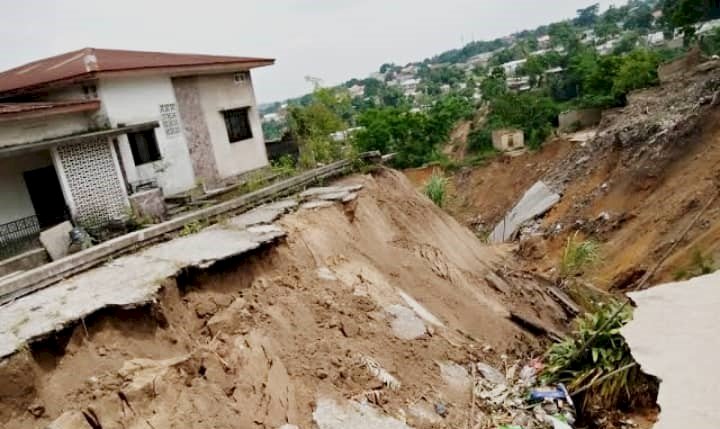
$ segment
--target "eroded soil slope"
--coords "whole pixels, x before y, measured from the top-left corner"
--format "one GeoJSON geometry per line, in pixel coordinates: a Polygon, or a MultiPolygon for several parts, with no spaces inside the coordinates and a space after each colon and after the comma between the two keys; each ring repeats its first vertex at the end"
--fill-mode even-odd
{"type": "Polygon", "coordinates": [[[631,94],[626,107],[605,112],[596,137],[584,143],[571,143],[560,139],[548,143],[541,151],[514,158],[499,157],[487,165],[459,172],[452,177],[454,195],[448,208],[454,216],[467,225],[481,231],[491,229],[536,180],[542,180],[562,195],[561,202],[549,212],[535,229],[540,238],[533,239],[531,266],[550,274],[556,266],[568,237],[578,231],[581,237],[591,237],[601,241],[603,260],[589,276],[598,285],[605,288],[623,289],[631,287],[669,253],[669,257],[652,278],[652,283],[695,274],[715,266],[720,259],[720,199],[716,199],[720,176],[720,71],[718,62],[707,62],[683,77],[658,87],[631,94]]]}
{"type": "Polygon", "coordinates": [[[539,340],[510,319],[511,312],[561,331],[567,322],[562,311],[537,284],[515,270],[502,252],[485,247],[464,227],[420,195],[400,173],[382,169],[371,176],[358,176],[346,179],[365,186],[356,202],[290,214],[280,221],[289,234],[286,242],[205,272],[189,273],[167,283],[152,306],[102,311],[54,337],[36,342],[0,364],[0,425],[4,428],[198,428],[278,428],[285,424],[312,427],[312,414],[319,402],[367,400],[373,409],[418,427],[460,427],[467,422],[469,387],[452,377],[453,365],[481,360],[499,365],[501,353],[516,356],[531,352],[539,340]],[[447,407],[447,416],[441,420],[432,408],[439,403],[447,407]],[[506,280],[485,280],[494,273],[506,280]]]}

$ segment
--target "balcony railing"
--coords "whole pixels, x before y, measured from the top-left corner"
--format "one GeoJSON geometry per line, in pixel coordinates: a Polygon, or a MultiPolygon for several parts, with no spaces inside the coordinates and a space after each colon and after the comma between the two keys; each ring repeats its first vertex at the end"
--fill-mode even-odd
{"type": "Polygon", "coordinates": [[[36,216],[31,216],[0,225],[0,259],[5,259],[14,256],[38,246],[39,244],[40,225],[36,216]]]}

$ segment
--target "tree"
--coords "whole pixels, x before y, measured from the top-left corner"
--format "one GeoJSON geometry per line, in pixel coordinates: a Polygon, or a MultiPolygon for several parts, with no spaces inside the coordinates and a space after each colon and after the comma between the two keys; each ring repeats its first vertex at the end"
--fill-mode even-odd
{"type": "Polygon", "coordinates": [[[619,67],[613,83],[613,93],[619,96],[624,95],[633,90],[649,87],[658,83],[657,67],[660,61],[660,56],[651,51],[643,49],[637,49],[623,57],[622,63],[619,67]]]}
{"type": "Polygon", "coordinates": [[[350,104],[336,89],[324,88],[316,88],[312,95],[312,101],[306,106],[293,105],[288,110],[288,125],[290,132],[299,145],[301,153],[301,163],[308,167],[313,167],[318,163],[325,163],[333,161],[343,156],[343,148],[341,144],[332,140],[329,136],[334,132],[346,129],[347,125],[341,117],[339,112],[343,112],[350,104]]]}
{"type": "Polygon", "coordinates": [[[595,24],[598,18],[599,5],[600,4],[597,3],[585,8],[577,10],[577,16],[574,20],[575,25],[582,27],[589,27],[595,24]]]}
{"type": "Polygon", "coordinates": [[[563,47],[570,53],[571,53],[577,50],[581,44],[575,29],[573,27],[569,22],[562,22],[560,23],[555,23],[550,25],[548,33],[551,39],[551,42],[554,47],[563,47]]]}
{"type": "Polygon", "coordinates": [[[688,44],[694,40],[696,36],[696,29],[694,24],[701,20],[709,12],[709,3],[705,0],[664,0],[662,8],[663,12],[663,20],[667,31],[671,33],[676,29],[680,29],[684,36],[685,43],[688,44]]]}
{"type": "Polygon", "coordinates": [[[652,27],[654,20],[651,7],[647,3],[642,3],[631,9],[625,21],[624,28],[630,30],[638,30],[647,33],[652,27]]]}
{"type": "Polygon", "coordinates": [[[506,77],[504,71],[501,67],[496,67],[489,76],[482,81],[480,85],[481,94],[485,100],[492,100],[506,93],[507,93],[506,77]]]}

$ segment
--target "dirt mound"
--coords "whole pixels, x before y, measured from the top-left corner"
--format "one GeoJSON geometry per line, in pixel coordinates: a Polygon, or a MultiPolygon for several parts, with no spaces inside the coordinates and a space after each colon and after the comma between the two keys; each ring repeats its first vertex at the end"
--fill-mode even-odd
{"type": "Polygon", "coordinates": [[[303,209],[280,220],[288,235],[284,243],[237,260],[222,262],[209,272],[189,272],[164,286],[154,304],[134,309],[104,310],[52,338],[35,343],[0,364],[0,421],[4,428],[247,428],[312,427],[314,419],[333,419],[327,410],[361,407],[365,414],[390,416],[417,427],[457,427],[466,423],[469,392],[462,365],[480,360],[498,365],[500,353],[515,356],[529,354],[539,341],[532,333],[538,326],[561,331],[567,322],[561,309],[533,279],[514,269],[506,254],[483,246],[470,232],[415,191],[400,173],[383,169],[374,175],[351,178],[365,186],[356,202],[319,209],[303,209]],[[443,420],[433,410],[440,403],[447,413],[443,420]]]}

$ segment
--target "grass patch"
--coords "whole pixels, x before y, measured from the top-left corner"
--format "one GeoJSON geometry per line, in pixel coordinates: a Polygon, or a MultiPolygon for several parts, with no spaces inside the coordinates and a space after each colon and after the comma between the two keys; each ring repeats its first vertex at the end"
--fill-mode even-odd
{"type": "Polygon", "coordinates": [[[597,264],[600,260],[599,243],[594,240],[579,240],[577,231],[568,238],[565,246],[560,264],[559,270],[562,277],[569,277],[581,274],[584,270],[597,264]]]}
{"type": "Polygon", "coordinates": [[[446,178],[435,170],[430,178],[426,183],[424,189],[424,194],[429,198],[439,207],[443,207],[445,200],[446,196],[447,178],[446,178]]]}

